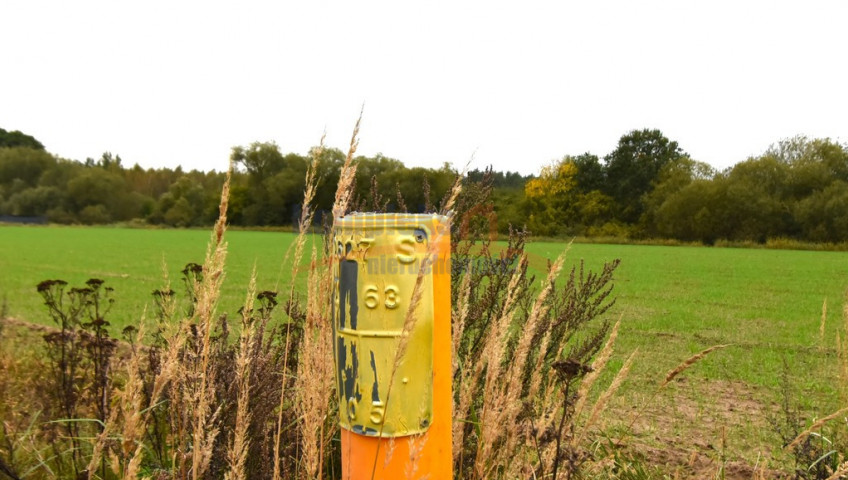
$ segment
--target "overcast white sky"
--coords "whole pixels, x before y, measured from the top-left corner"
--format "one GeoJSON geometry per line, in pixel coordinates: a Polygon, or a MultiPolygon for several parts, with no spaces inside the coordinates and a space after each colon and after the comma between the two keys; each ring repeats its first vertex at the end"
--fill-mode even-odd
{"type": "Polygon", "coordinates": [[[658,128],[695,158],[723,168],[760,153],[777,140],[798,134],[848,141],[848,1],[584,1],[528,2],[168,1],[6,0],[0,10],[0,127],[32,134],[57,156],[81,160],[109,151],[120,154],[125,164],[225,170],[232,146],[274,140],[284,152],[306,153],[326,128],[328,145],[345,150],[361,104],[365,105],[359,153],[371,156],[379,152],[413,166],[464,165],[476,151],[473,167],[537,173],[541,166],[565,155],[590,151],[602,157],[614,148],[620,136],[633,129],[658,128]]]}

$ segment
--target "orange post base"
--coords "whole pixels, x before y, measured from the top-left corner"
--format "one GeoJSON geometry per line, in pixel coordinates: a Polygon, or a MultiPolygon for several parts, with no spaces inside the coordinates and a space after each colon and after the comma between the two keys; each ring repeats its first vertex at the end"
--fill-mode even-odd
{"type": "Polygon", "coordinates": [[[450,480],[452,476],[452,456],[450,448],[446,449],[433,448],[435,443],[428,448],[429,437],[440,432],[433,432],[436,427],[435,423],[428,432],[422,435],[407,436],[390,439],[382,439],[355,434],[345,429],[341,429],[343,480],[399,480],[404,479],[429,480],[450,480]]]}

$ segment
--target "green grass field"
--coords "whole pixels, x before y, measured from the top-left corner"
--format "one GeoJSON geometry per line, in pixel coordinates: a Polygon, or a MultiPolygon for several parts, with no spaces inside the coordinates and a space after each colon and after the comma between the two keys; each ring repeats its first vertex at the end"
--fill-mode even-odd
{"type": "MultiPolygon", "coordinates": [[[[757,385],[773,386],[777,380],[774,369],[784,355],[790,363],[804,369],[817,364],[823,355],[832,357],[836,330],[842,323],[843,295],[848,284],[848,254],[836,252],[618,245],[576,244],[569,253],[572,260],[584,258],[590,268],[598,269],[604,259],[621,258],[622,262],[616,276],[617,303],[613,316],[621,316],[623,327],[622,344],[642,349],[644,354],[664,365],[679,362],[681,354],[694,353],[713,344],[732,344],[730,350],[733,362],[706,362],[702,370],[711,377],[740,379],[757,385]],[[819,332],[823,302],[826,298],[829,306],[824,338],[829,349],[819,350],[819,332]],[[664,359],[671,352],[673,359],[664,359]]],[[[562,247],[560,243],[532,243],[527,250],[541,258],[553,257],[562,247]]]]}
{"type": "MultiPolygon", "coordinates": [[[[206,230],[148,230],[142,229],[55,227],[6,227],[0,227],[0,299],[6,298],[8,315],[38,323],[49,322],[43,303],[35,288],[40,281],[48,279],[61,279],[69,282],[70,286],[82,286],[88,278],[101,278],[114,289],[115,305],[108,318],[116,328],[137,322],[146,308],[153,307],[151,292],[165,286],[165,267],[173,289],[182,297],[185,293],[180,272],[188,262],[203,264],[210,232],[206,230]]],[[[282,262],[294,235],[289,233],[245,231],[228,232],[228,264],[219,311],[234,314],[243,303],[252,268],[256,266],[258,290],[284,290],[290,284],[291,268],[281,269],[282,262]]]]}
{"type": "MultiPolygon", "coordinates": [[[[763,386],[775,386],[782,357],[806,370],[833,356],[833,348],[818,349],[822,304],[826,298],[830,307],[824,336],[830,348],[841,319],[842,296],[848,283],[848,253],[832,252],[625,245],[573,244],[567,254],[571,264],[584,258],[587,268],[598,270],[604,261],[619,258],[623,261],[617,272],[614,293],[618,302],[609,315],[622,320],[621,352],[639,347],[658,371],[707,346],[728,343],[734,345],[723,356],[734,360],[705,362],[702,372],[712,378],[732,378],[763,386]]],[[[152,305],[150,292],[163,286],[165,265],[173,288],[183,294],[180,271],[187,262],[203,263],[209,232],[205,230],[158,230],[82,227],[26,227],[4,226],[0,228],[0,299],[5,298],[9,316],[40,323],[50,322],[35,287],[41,280],[60,278],[77,287],[90,277],[102,278],[115,289],[116,303],[109,320],[117,327],[136,322],[147,307],[152,305]]],[[[220,309],[232,315],[242,304],[252,267],[256,265],[258,290],[283,290],[290,284],[290,267],[281,265],[295,234],[280,232],[229,231],[228,265],[220,309]]],[[[566,243],[542,242],[528,245],[531,269],[543,273],[546,262],[568,248],[566,243]]]]}
{"type": "MultiPolygon", "coordinates": [[[[572,263],[584,258],[588,268],[598,270],[604,261],[620,258],[623,262],[615,274],[616,305],[607,318],[623,321],[612,368],[618,368],[629,353],[639,349],[638,359],[615,408],[625,409],[648,402],[659,410],[642,432],[670,428],[683,438],[694,435],[681,425],[657,425],[664,412],[677,416],[694,416],[691,422],[708,422],[705,435],[715,435],[719,425],[730,425],[736,429],[734,438],[747,460],[754,463],[760,445],[775,443],[763,430],[763,417],[779,402],[780,379],[785,360],[800,389],[800,399],[807,412],[825,414],[833,410],[837,401],[836,330],[844,327],[842,319],[843,294],[848,283],[848,253],[832,252],[626,245],[573,244],[567,256],[572,263]],[[715,344],[731,344],[697,364],[658,400],[651,395],[667,371],[694,353],[715,344]],[[819,336],[823,300],[829,305],[824,337],[819,336]],[[727,400],[730,413],[721,417],[710,406],[727,400]]],[[[116,305],[108,318],[116,328],[136,322],[152,304],[150,292],[164,286],[163,263],[176,291],[183,293],[179,272],[187,262],[203,263],[209,230],[153,230],[106,228],[0,226],[0,299],[5,298],[7,315],[32,322],[50,323],[34,285],[45,279],[62,278],[75,287],[91,277],[103,278],[115,291],[116,305]]],[[[258,289],[283,290],[289,286],[290,266],[280,267],[294,234],[278,232],[230,231],[227,235],[229,246],[227,275],[219,311],[233,315],[243,302],[252,267],[256,264],[258,289]]],[[[531,268],[541,274],[547,262],[568,247],[566,243],[542,242],[528,245],[531,268]]]]}
{"type": "MultiPolygon", "coordinates": [[[[633,410],[646,409],[636,429],[637,441],[683,457],[683,464],[690,451],[716,455],[725,428],[732,456],[752,465],[769,457],[787,466],[790,462],[768,420],[779,416],[785,366],[794,391],[792,398],[806,419],[821,417],[839,408],[836,332],[848,328],[843,321],[842,311],[848,278],[848,253],[724,248],[627,245],[574,244],[568,256],[574,261],[584,258],[589,268],[598,269],[604,260],[619,258],[623,261],[616,273],[616,305],[609,315],[614,319],[621,318],[622,326],[606,384],[630,353],[640,350],[628,380],[617,397],[616,418],[607,425],[629,427],[633,410]],[[671,369],[690,356],[716,344],[730,344],[727,348],[715,352],[696,364],[668,389],[656,396],[657,386],[671,369]],[[828,300],[824,335],[820,335],[823,302],[828,300]]],[[[539,265],[562,250],[562,243],[534,243],[527,248],[539,265]]]]}

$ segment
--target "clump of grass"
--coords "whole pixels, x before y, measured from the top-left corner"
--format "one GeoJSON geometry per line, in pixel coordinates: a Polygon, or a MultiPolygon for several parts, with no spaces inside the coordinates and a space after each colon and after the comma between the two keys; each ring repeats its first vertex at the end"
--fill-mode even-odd
{"type": "Polygon", "coordinates": [[[569,476],[579,474],[582,463],[588,458],[583,439],[629,371],[630,362],[599,402],[595,404],[587,421],[574,415],[579,402],[581,411],[588,397],[588,387],[595,381],[588,374],[602,368],[611,354],[615,333],[605,342],[612,325],[600,317],[612,306],[612,277],[619,261],[606,263],[600,273],[586,272],[581,264],[572,268],[565,282],[557,282],[564,265],[564,255],[548,265],[548,275],[537,287],[535,277],[528,277],[525,244],[527,232],[513,230],[505,249],[498,252],[492,246],[494,212],[486,200],[492,189],[484,176],[484,183],[470,185],[457,202],[457,221],[452,232],[454,326],[454,389],[455,393],[454,456],[455,471],[459,478],[499,478],[569,476]]]}
{"type": "MultiPolygon", "coordinates": [[[[848,453],[848,407],[845,407],[848,376],[848,367],[843,336],[848,329],[848,301],[842,311],[845,328],[837,331],[835,340],[838,366],[838,384],[836,389],[839,393],[840,403],[843,407],[830,414],[816,420],[808,425],[797,405],[799,394],[795,391],[788,362],[784,358],[784,368],[781,380],[782,398],[780,416],[769,418],[769,422],[783,442],[784,449],[794,457],[796,478],[813,479],[830,479],[843,478],[848,471],[845,459],[848,453]]],[[[824,344],[824,324],[826,316],[826,301],[823,307],[819,344],[822,349],[824,344]]]]}
{"type": "Polygon", "coordinates": [[[100,433],[109,415],[111,383],[110,366],[117,344],[110,336],[108,330],[109,323],[105,318],[113,303],[111,287],[104,287],[104,280],[92,278],[87,281],[84,287],[74,287],[66,290],[67,282],[60,280],[47,280],[38,284],[37,291],[42,298],[49,314],[59,328],[43,335],[50,374],[44,387],[50,417],[59,420],[51,426],[55,434],[65,437],[54,440],[55,468],[62,472],[72,472],[78,476],[82,474],[86,465],[84,445],[80,438],[93,433],[89,427],[95,426],[94,432],[100,433]],[[67,451],[57,450],[67,445],[67,451]],[[89,421],[79,421],[87,417],[89,421]]]}
{"type": "MultiPolygon", "coordinates": [[[[143,440],[149,415],[149,404],[145,403],[141,361],[142,356],[134,353],[126,365],[127,377],[123,388],[118,395],[118,407],[113,412],[94,445],[88,468],[88,478],[106,478],[105,467],[98,472],[96,466],[105,464],[104,450],[108,449],[110,453],[111,470],[118,478],[127,479],[137,478],[140,470],[144,445],[143,440]],[[111,439],[114,433],[120,433],[118,442],[111,439]]],[[[144,325],[142,321],[136,332],[136,341],[140,344],[144,337],[144,325]]]]}
{"type": "MultiPolygon", "coordinates": [[[[848,405],[848,387],[848,347],[845,343],[845,337],[848,333],[848,293],[843,308],[843,327],[837,331],[835,340],[838,366],[838,384],[837,389],[842,408],[813,422],[808,428],[798,434],[785,448],[797,456],[799,451],[804,452],[812,450],[810,438],[816,436],[821,447],[818,451],[828,451],[809,463],[807,470],[813,472],[819,478],[836,479],[848,476],[848,425],[848,405]],[[826,433],[824,427],[829,424],[833,425],[826,433]],[[826,440],[827,446],[823,445],[826,440]]],[[[823,307],[823,324],[826,313],[826,302],[823,307]]]]}
{"type": "Polygon", "coordinates": [[[816,421],[807,429],[798,434],[795,439],[790,442],[786,447],[786,449],[793,449],[799,445],[817,430],[819,429],[827,423],[833,420],[844,416],[848,411],[848,407],[844,407],[816,421]]]}
{"type": "MultiPolygon", "coordinates": [[[[120,393],[122,410],[110,420],[108,431],[119,434],[121,441],[117,442],[102,434],[94,450],[109,460],[115,472],[123,478],[133,478],[140,469],[155,471],[160,478],[270,478],[276,468],[288,479],[299,467],[300,461],[291,453],[301,448],[297,433],[285,426],[276,437],[278,411],[287,426],[294,420],[295,409],[291,400],[281,396],[282,384],[289,384],[298,366],[283,354],[283,347],[301,327],[297,318],[289,317],[283,326],[270,324],[277,303],[276,292],[264,291],[257,294],[254,280],[248,287],[247,298],[242,309],[238,342],[229,342],[229,329],[226,316],[216,314],[216,307],[225,270],[226,250],[226,215],[229,182],[224,183],[219,219],[215,226],[203,265],[190,264],[182,271],[189,303],[183,311],[178,308],[174,292],[166,287],[153,293],[157,307],[157,325],[151,346],[144,348],[141,328],[124,374],[126,379],[120,393]],[[283,460],[277,466],[261,460],[275,455],[283,460]]],[[[287,306],[290,312],[300,312],[296,299],[287,306]]],[[[90,471],[90,478],[102,478],[90,471]]]]}
{"type": "MultiPolygon", "coordinates": [[[[319,263],[317,248],[313,245],[307,282],[307,299],[303,337],[295,348],[301,358],[294,383],[294,394],[302,447],[303,478],[323,478],[329,442],[336,433],[336,422],[329,417],[333,403],[334,371],[330,303],[333,290],[333,278],[329,267],[335,260],[336,251],[324,245],[325,262],[319,263]]],[[[341,169],[334,202],[332,222],[347,213],[352,197],[357,164],[354,157],[359,141],[359,132],[362,116],[361,111],[351,137],[349,149],[341,169]]],[[[313,211],[307,207],[303,209],[295,251],[295,265],[299,262],[308,227],[312,221],[313,211]]],[[[314,161],[308,172],[304,204],[310,204],[315,192],[315,172],[323,147],[323,136],[322,141],[314,157],[314,161]]],[[[294,287],[295,273],[293,269],[292,276],[292,292],[294,287]]]]}
{"type": "Polygon", "coordinates": [[[33,373],[43,370],[33,351],[40,353],[37,349],[30,348],[26,351],[18,350],[12,342],[18,340],[9,336],[0,337],[0,419],[0,472],[11,478],[19,478],[23,475],[40,473],[47,476],[52,470],[45,460],[50,457],[50,448],[43,439],[39,427],[43,422],[44,415],[34,400],[43,396],[38,387],[42,378],[33,378],[33,373]]]}
{"type": "Polygon", "coordinates": [[[251,353],[255,328],[252,316],[256,291],[256,269],[254,265],[244,305],[242,311],[242,322],[238,349],[235,360],[236,372],[235,382],[237,391],[237,400],[235,426],[228,448],[227,458],[229,467],[229,471],[225,473],[225,480],[246,480],[246,465],[249,443],[250,445],[249,428],[251,415],[249,405],[251,386],[250,381],[251,353]]]}

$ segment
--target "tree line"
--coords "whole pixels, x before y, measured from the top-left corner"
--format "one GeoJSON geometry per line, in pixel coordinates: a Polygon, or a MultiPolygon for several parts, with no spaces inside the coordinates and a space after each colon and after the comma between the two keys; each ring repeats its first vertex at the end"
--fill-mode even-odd
{"type": "Polygon", "coordinates": [[[523,203],[529,229],[537,234],[550,235],[624,236],[634,238],[665,238],[711,244],[718,240],[763,242],[772,238],[788,238],[814,242],[848,242],[848,146],[827,139],[789,138],[772,145],[761,155],[749,158],[722,171],[693,159],[658,130],[640,130],[622,136],[615,150],[601,160],[593,154],[566,157],[542,170],[541,175],[526,182],[523,203]]]}
{"type": "MultiPolygon", "coordinates": [[[[30,136],[0,129],[0,215],[7,219],[41,217],[52,223],[69,224],[103,224],[125,222],[183,227],[211,225],[218,218],[218,205],[225,172],[172,169],[144,169],[138,165],[126,168],[120,156],[107,152],[97,159],[89,158],[82,162],[61,158],[46,151],[42,144],[30,136]]],[[[311,160],[309,155],[283,154],[276,144],[256,142],[248,146],[236,146],[231,151],[235,166],[231,186],[228,217],[231,224],[242,226],[292,226],[300,217],[307,167],[311,160]]],[[[362,209],[370,209],[377,201],[383,209],[422,212],[437,202],[452,185],[457,173],[447,165],[439,169],[408,168],[397,160],[378,155],[373,157],[358,157],[359,167],[356,189],[359,195],[355,204],[362,209]]],[[[317,171],[319,182],[315,203],[320,217],[331,210],[340,169],[346,154],[337,149],[323,149],[317,171]]]]}
{"type": "MultiPolygon", "coordinates": [[[[780,237],[817,242],[843,242],[848,240],[848,146],[828,139],[789,138],[772,145],[763,153],[721,171],[694,159],[659,130],[634,130],[622,136],[614,150],[603,157],[590,153],[568,155],[542,168],[538,175],[476,170],[468,172],[469,180],[492,187],[495,215],[492,227],[503,233],[522,227],[539,236],[565,237],[577,235],[640,238],[661,238],[712,243],[719,239],[758,242],[780,237]]],[[[217,217],[218,198],[225,176],[224,172],[123,166],[120,156],[106,152],[98,159],[68,160],[49,153],[37,139],[20,132],[0,129],[0,215],[8,218],[41,217],[58,224],[99,224],[125,222],[183,227],[210,225],[217,217]]],[[[310,154],[284,153],[272,142],[258,142],[231,150],[235,165],[228,216],[234,226],[287,226],[297,223],[310,154]]],[[[406,167],[401,161],[380,155],[358,158],[356,209],[420,212],[432,211],[458,173],[446,164],[439,168],[406,167]]],[[[316,172],[320,181],[315,204],[321,214],[329,212],[344,153],[336,149],[324,149],[316,172]]]]}

